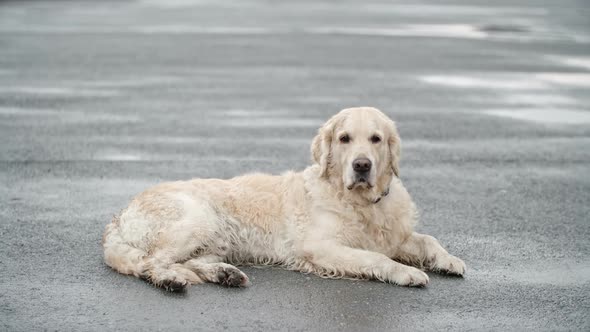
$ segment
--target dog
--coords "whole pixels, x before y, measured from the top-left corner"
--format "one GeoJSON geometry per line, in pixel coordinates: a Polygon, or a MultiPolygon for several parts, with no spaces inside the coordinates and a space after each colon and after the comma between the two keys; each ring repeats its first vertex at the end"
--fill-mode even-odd
{"type": "Polygon", "coordinates": [[[169,291],[183,291],[188,285],[210,282],[228,286],[248,286],[250,280],[236,265],[275,265],[328,278],[372,279],[403,286],[426,286],[430,280],[424,269],[462,277],[467,268],[462,260],[449,254],[434,237],[413,232],[417,219],[417,209],[399,177],[399,168],[401,141],[394,122],[378,109],[369,107],[343,109],[331,118],[320,128],[311,145],[313,164],[301,172],[286,172],[281,175],[251,174],[228,179],[200,179],[163,183],[140,194],[107,226],[103,237],[104,257],[106,264],[122,274],[135,275],[169,291]]]}

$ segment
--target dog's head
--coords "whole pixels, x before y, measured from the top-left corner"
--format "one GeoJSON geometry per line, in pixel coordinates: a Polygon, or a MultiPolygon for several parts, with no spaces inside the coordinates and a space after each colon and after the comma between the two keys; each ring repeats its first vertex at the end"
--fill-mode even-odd
{"type": "Polygon", "coordinates": [[[311,150],[314,161],[320,165],[320,175],[335,181],[341,181],[342,186],[348,190],[360,193],[374,191],[386,191],[393,175],[399,176],[399,163],[401,142],[394,122],[379,110],[369,107],[354,108],[344,109],[326,122],[319,130],[312,143],[311,150]]]}

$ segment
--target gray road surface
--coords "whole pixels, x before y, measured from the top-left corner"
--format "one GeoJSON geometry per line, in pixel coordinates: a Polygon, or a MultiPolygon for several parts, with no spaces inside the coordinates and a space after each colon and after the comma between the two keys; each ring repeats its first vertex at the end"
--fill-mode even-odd
{"type": "Polygon", "coordinates": [[[219,1],[155,0],[151,1],[42,2],[36,1],[0,2],[0,330],[19,331],[46,330],[318,330],[322,331],[395,330],[590,330],[590,7],[586,1],[438,1],[402,2],[384,1],[219,1]],[[323,279],[274,268],[244,268],[254,283],[249,289],[227,289],[212,285],[194,286],[183,295],[165,293],[137,279],[116,274],[102,263],[100,240],[105,223],[135,194],[159,181],[197,177],[230,177],[249,171],[277,172],[304,168],[309,162],[309,143],[319,125],[342,107],[372,104],[397,120],[403,141],[402,178],[422,211],[418,230],[435,236],[452,252],[466,261],[469,270],[465,280],[432,274],[427,289],[409,289],[375,282],[323,279]]]}

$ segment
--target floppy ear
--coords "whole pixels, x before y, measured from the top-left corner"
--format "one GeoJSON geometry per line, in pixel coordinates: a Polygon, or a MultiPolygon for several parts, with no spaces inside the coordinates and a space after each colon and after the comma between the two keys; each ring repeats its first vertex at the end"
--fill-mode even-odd
{"type": "Polygon", "coordinates": [[[331,156],[332,126],[330,122],[328,122],[322,127],[318,130],[318,134],[314,138],[311,145],[311,152],[313,160],[320,165],[320,177],[326,177],[331,156]]]}
{"type": "Polygon", "coordinates": [[[394,122],[390,120],[391,130],[390,136],[388,140],[389,151],[390,155],[390,165],[396,177],[399,177],[399,164],[401,153],[401,141],[400,137],[398,133],[394,122]]]}

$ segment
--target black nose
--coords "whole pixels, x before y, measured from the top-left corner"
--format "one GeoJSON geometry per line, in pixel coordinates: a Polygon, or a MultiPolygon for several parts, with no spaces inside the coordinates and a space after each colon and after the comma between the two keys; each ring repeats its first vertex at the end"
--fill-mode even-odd
{"type": "Polygon", "coordinates": [[[372,164],[372,162],[367,158],[358,158],[353,161],[352,166],[353,164],[353,170],[357,172],[366,172],[370,171],[372,164]]]}

